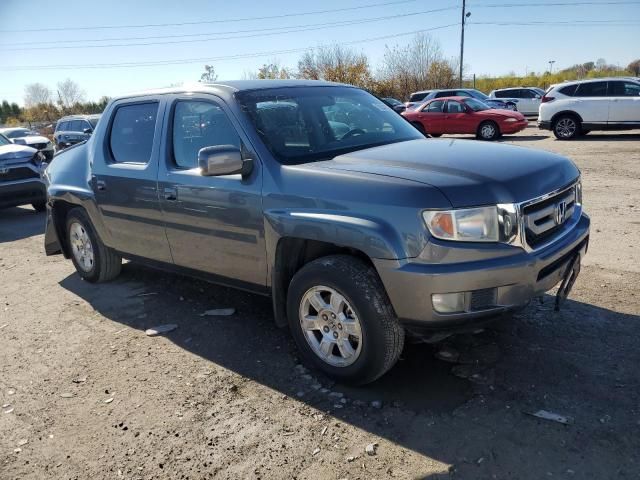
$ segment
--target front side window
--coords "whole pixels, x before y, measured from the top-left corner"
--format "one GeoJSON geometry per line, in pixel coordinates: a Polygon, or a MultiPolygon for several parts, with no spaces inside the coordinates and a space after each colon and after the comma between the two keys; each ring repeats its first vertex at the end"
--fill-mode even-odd
{"type": "Polygon", "coordinates": [[[236,95],[242,109],[267,147],[282,164],[297,164],[330,159],[346,153],[376,146],[423,138],[419,132],[383,102],[363,90],[349,87],[322,87],[276,88],[241,92],[236,95]]]}
{"type": "Polygon", "coordinates": [[[109,140],[113,161],[120,163],[148,163],[150,159],[152,150],[158,109],[158,103],[125,104],[117,108],[114,115],[110,131],[109,140]]]}
{"type": "Polygon", "coordinates": [[[210,146],[234,146],[240,148],[240,138],[226,114],[218,104],[211,102],[190,100],[177,102],[174,110],[172,136],[173,144],[173,156],[176,167],[187,169],[197,168],[198,163],[198,153],[200,149],[210,146]]]}
{"type": "Polygon", "coordinates": [[[604,81],[600,82],[591,82],[580,84],[579,85],[575,94],[575,96],[580,97],[605,97],[607,94],[607,82],[604,81]]]}
{"type": "Polygon", "coordinates": [[[431,113],[442,113],[444,108],[445,102],[441,100],[437,100],[439,101],[434,101],[428,104],[423,110],[424,112],[431,113]]]}
{"type": "Polygon", "coordinates": [[[630,82],[620,81],[610,81],[609,84],[609,96],[622,97],[636,97],[640,96],[640,84],[630,82]]]}

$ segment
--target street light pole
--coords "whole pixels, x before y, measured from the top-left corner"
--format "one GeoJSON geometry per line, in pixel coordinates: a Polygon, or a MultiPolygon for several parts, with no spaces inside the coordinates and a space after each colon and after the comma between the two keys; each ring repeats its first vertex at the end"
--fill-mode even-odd
{"type": "Polygon", "coordinates": [[[461,36],[460,55],[459,76],[459,80],[460,88],[464,87],[463,86],[463,72],[464,50],[464,37],[465,19],[466,11],[465,13],[466,5],[466,0],[463,0],[462,3],[461,27],[461,36]]]}
{"type": "Polygon", "coordinates": [[[552,69],[553,65],[555,62],[555,60],[551,60],[548,62],[550,67],[549,69],[549,73],[552,73],[552,69]]]}

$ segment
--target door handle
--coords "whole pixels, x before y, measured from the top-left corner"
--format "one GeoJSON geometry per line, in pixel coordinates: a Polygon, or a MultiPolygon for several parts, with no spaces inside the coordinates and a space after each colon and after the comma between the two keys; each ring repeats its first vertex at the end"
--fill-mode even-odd
{"type": "Polygon", "coordinates": [[[177,199],[177,190],[174,188],[164,188],[164,196],[165,200],[172,201],[178,200],[177,199]]]}

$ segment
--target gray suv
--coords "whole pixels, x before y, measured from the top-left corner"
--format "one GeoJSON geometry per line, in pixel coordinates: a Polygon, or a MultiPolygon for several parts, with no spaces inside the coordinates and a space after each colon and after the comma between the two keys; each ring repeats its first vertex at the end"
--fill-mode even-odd
{"type": "Polygon", "coordinates": [[[44,154],[29,146],[14,143],[0,133],[0,209],[28,204],[32,204],[35,210],[40,212],[46,209],[46,191],[44,182],[41,176],[42,169],[45,164],[45,158],[44,154]]]}
{"type": "Polygon", "coordinates": [[[90,137],[98,122],[100,115],[73,115],[59,119],[56,125],[54,135],[54,139],[57,150],[61,150],[75,144],[86,140],[90,137]]]}
{"type": "Polygon", "coordinates": [[[560,283],[558,302],[569,292],[587,248],[590,220],[582,210],[580,172],[570,160],[551,153],[512,146],[482,144],[460,140],[428,140],[390,108],[366,91],[345,85],[310,81],[256,80],[167,89],[111,100],[90,141],[61,152],[47,169],[48,199],[45,248],[48,255],[61,253],[72,260],[80,276],[90,282],[107,281],[119,275],[122,257],[272,297],[275,325],[289,327],[305,361],[340,381],[369,383],[390,369],[399,357],[407,334],[420,339],[475,324],[522,306],[560,283]]]}

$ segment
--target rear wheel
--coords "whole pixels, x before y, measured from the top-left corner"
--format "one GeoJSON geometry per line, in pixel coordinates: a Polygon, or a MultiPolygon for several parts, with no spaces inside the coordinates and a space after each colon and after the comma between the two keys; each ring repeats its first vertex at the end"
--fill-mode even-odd
{"type": "Polygon", "coordinates": [[[305,361],[337,380],[355,384],[363,384],[371,382],[387,372],[398,360],[404,344],[404,329],[400,326],[383,286],[373,267],[354,257],[343,255],[336,255],[320,258],[307,264],[294,275],[288,291],[288,318],[293,337],[305,361]]]}
{"type": "Polygon", "coordinates": [[[97,235],[86,212],[80,208],[75,208],[67,214],[66,228],[68,245],[75,268],[82,278],[92,283],[107,281],[117,277],[121,270],[122,259],[116,252],[104,245],[97,235]]]}
{"type": "Polygon", "coordinates": [[[553,132],[557,139],[562,140],[567,140],[575,138],[581,134],[581,125],[579,120],[573,115],[562,115],[555,120],[553,127],[553,132]]]}
{"type": "Polygon", "coordinates": [[[488,141],[497,139],[501,134],[498,126],[495,122],[491,121],[484,121],[479,125],[477,133],[477,137],[483,140],[487,140],[488,141]]]}

